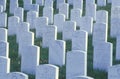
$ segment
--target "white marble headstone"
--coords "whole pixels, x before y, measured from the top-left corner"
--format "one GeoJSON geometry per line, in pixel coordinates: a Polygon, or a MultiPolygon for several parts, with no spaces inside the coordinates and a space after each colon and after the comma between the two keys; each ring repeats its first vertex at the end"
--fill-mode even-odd
{"type": "Polygon", "coordinates": [[[8,34],[7,29],[3,28],[0,28],[0,41],[3,41],[7,42],[8,36],[8,34]]]}
{"type": "Polygon", "coordinates": [[[44,0],[36,0],[36,4],[40,5],[41,6],[45,5],[44,4],[44,0]]]}
{"type": "Polygon", "coordinates": [[[72,21],[65,21],[63,25],[63,28],[62,37],[63,35],[62,39],[65,40],[72,40],[72,35],[75,30],[76,32],[76,22],[72,21]]]}
{"type": "Polygon", "coordinates": [[[72,39],[72,50],[81,50],[87,52],[88,42],[88,33],[85,31],[81,30],[77,30],[73,32],[72,39]]]}
{"type": "Polygon", "coordinates": [[[4,41],[0,41],[0,56],[3,56],[8,58],[9,54],[9,43],[4,41]]]}
{"type": "Polygon", "coordinates": [[[6,10],[6,6],[7,0],[0,0],[0,5],[4,6],[3,7],[3,11],[4,11],[6,10]]]}
{"type": "Polygon", "coordinates": [[[67,52],[66,68],[66,79],[73,79],[73,77],[77,76],[81,76],[85,75],[86,77],[87,73],[87,53],[83,51],[77,50],[73,50],[69,52],[67,52]]]}
{"type": "Polygon", "coordinates": [[[65,41],[59,40],[54,40],[56,41],[52,42],[49,48],[49,64],[53,64],[56,65],[61,66],[65,65],[65,48],[66,48],[65,44],[66,46],[65,41]]]}
{"type": "Polygon", "coordinates": [[[53,8],[51,7],[44,7],[43,10],[43,16],[48,17],[48,22],[49,24],[53,24],[53,8]]]}
{"type": "Polygon", "coordinates": [[[22,50],[21,61],[21,71],[27,73],[31,74],[35,74],[36,70],[36,68],[39,64],[40,48],[40,47],[32,45],[30,46],[24,46],[24,49],[22,50]]]}
{"type": "Polygon", "coordinates": [[[18,1],[19,0],[10,0],[10,11],[8,11],[12,14],[14,14],[15,9],[19,6],[18,1]]]}
{"type": "Polygon", "coordinates": [[[63,24],[65,21],[65,15],[63,14],[55,14],[54,17],[54,25],[58,26],[57,27],[57,32],[62,32],[63,30],[63,24]]]}
{"type": "Polygon", "coordinates": [[[59,75],[59,67],[58,67],[54,65],[48,64],[45,64],[37,66],[36,71],[36,79],[58,79],[59,75]]]}
{"type": "Polygon", "coordinates": [[[109,67],[112,66],[113,52],[113,47],[112,43],[106,42],[101,42],[97,43],[94,47],[94,51],[93,55],[94,53],[93,58],[93,69],[95,69],[105,71],[107,72],[109,67]]]}
{"type": "Polygon", "coordinates": [[[34,11],[29,11],[27,14],[27,22],[30,23],[30,29],[35,29],[35,20],[38,16],[38,12],[34,11]]]}
{"type": "Polygon", "coordinates": [[[35,19],[35,24],[36,34],[36,38],[41,38],[42,37],[44,32],[44,28],[45,28],[47,24],[48,26],[48,18],[46,17],[39,17],[35,19]]]}
{"type": "Polygon", "coordinates": [[[7,13],[2,13],[4,12],[0,13],[0,28],[3,27],[7,27],[7,13]]]}
{"type": "Polygon", "coordinates": [[[97,6],[106,6],[106,1],[108,0],[97,0],[97,6]]]}

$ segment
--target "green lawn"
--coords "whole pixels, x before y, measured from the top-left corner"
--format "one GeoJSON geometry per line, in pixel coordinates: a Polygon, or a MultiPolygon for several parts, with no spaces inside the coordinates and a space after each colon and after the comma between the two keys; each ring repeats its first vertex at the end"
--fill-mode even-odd
{"type": "MultiPolygon", "coordinates": [[[[20,71],[20,62],[21,64],[20,57],[18,55],[18,44],[16,42],[16,36],[8,36],[9,48],[10,48],[9,53],[10,53],[9,56],[11,60],[11,68],[10,68],[11,70],[9,71],[13,72],[20,71]]],[[[92,37],[90,34],[88,40],[89,40],[88,45],[88,57],[87,55],[88,61],[88,68],[87,66],[88,70],[87,68],[88,72],[88,76],[90,76],[94,78],[95,79],[107,79],[107,73],[102,71],[96,70],[93,69],[93,52],[92,41],[92,37]]],[[[37,40],[35,37],[35,45],[40,46],[41,49],[40,50],[41,57],[40,58],[40,64],[47,64],[48,62],[48,48],[42,48],[41,44],[42,40],[41,38],[37,38],[37,40]]],[[[116,39],[114,38],[110,38],[110,34],[109,36],[110,33],[108,33],[108,40],[109,42],[113,43],[113,50],[114,54],[113,55],[114,57],[113,64],[117,64],[120,63],[120,61],[115,61],[115,53],[116,43],[116,39]]],[[[108,23],[109,28],[108,32],[110,31],[110,16],[111,4],[107,4],[107,6],[103,7],[98,7],[97,5],[97,10],[107,10],[109,13],[109,25],[108,23]]],[[[65,79],[66,76],[64,75],[66,75],[65,70],[66,69],[64,65],[63,67],[60,67],[60,70],[59,79],[65,79]]],[[[71,40],[67,40],[69,41],[66,41],[66,52],[71,50],[71,40]]],[[[8,1],[7,4],[7,11],[6,11],[8,14],[8,16],[11,16],[11,14],[9,14],[9,0],[6,1],[8,1]]],[[[23,1],[21,0],[19,0],[19,6],[22,7],[23,7],[23,3],[22,5],[23,1]]],[[[62,39],[62,33],[58,33],[58,37],[56,38],[61,39],[62,39]]],[[[35,76],[33,75],[29,75],[29,79],[35,79],[35,76]]],[[[42,16],[42,12],[41,12],[43,9],[43,7],[40,7],[40,12],[39,16],[42,16]]],[[[58,10],[54,10],[55,15],[57,12],[58,14],[58,10]]],[[[25,13],[24,20],[26,17],[26,10],[25,13]]],[[[35,34],[35,30],[34,29],[30,30],[33,31],[35,34]]],[[[85,1],[84,3],[84,11],[85,9],[85,1]]],[[[70,9],[72,9],[72,6],[70,6],[70,9]]],[[[82,12],[85,13],[85,11],[82,12]]],[[[35,2],[34,0],[33,3],[35,2]]],[[[54,6],[56,6],[55,4],[54,6]]]]}

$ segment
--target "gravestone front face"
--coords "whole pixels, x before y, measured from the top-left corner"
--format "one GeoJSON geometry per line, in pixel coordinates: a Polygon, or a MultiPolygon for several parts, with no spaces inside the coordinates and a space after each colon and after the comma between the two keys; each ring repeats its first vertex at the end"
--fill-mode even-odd
{"type": "Polygon", "coordinates": [[[94,46],[94,50],[93,63],[93,69],[95,69],[102,70],[107,72],[109,67],[112,66],[112,62],[113,56],[112,58],[113,54],[112,51],[113,53],[113,47],[112,43],[104,42],[100,42],[98,43],[94,46]]]}
{"type": "Polygon", "coordinates": [[[112,7],[111,10],[111,24],[110,35],[111,37],[115,37],[120,34],[119,27],[120,29],[119,24],[120,26],[120,18],[119,20],[120,16],[120,7],[118,6],[116,7],[112,7]]]}
{"type": "Polygon", "coordinates": [[[15,35],[17,30],[17,26],[20,20],[19,17],[15,16],[12,16],[8,18],[8,35],[15,35]]]}
{"type": "Polygon", "coordinates": [[[24,34],[23,32],[19,38],[19,46],[18,50],[19,54],[23,53],[21,52],[24,48],[24,46],[33,45],[34,45],[34,33],[32,32],[24,32],[24,34]]]}
{"type": "Polygon", "coordinates": [[[2,27],[6,27],[7,25],[7,13],[0,13],[0,29],[2,27]]]}
{"type": "Polygon", "coordinates": [[[44,7],[43,10],[43,15],[44,17],[48,17],[48,22],[49,24],[53,24],[53,8],[51,7],[44,7]]]}
{"type": "Polygon", "coordinates": [[[57,4],[56,8],[59,8],[59,6],[61,3],[65,3],[65,0],[57,0],[57,4]]]}
{"type": "Polygon", "coordinates": [[[87,52],[88,42],[88,33],[86,31],[78,30],[74,32],[72,38],[72,50],[81,50],[87,52]]]}
{"type": "Polygon", "coordinates": [[[96,22],[98,22],[99,24],[99,22],[108,24],[108,11],[103,10],[99,10],[97,11],[96,12],[96,22]]]}
{"type": "Polygon", "coordinates": [[[47,25],[44,29],[43,38],[42,43],[42,47],[49,47],[53,41],[57,39],[57,27],[54,25],[47,25]]]}
{"type": "Polygon", "coordinates": [[[20,72],[12,72],[8,74],[7,75],[8,79],[28,79],[28,75],[25,74],[20,72]]]}
{"type": "Polygon", "coordinates": [[[21,71],[27,73],[31,74],[35,74],[36,68],[39,64],[40,48],[37,46],[29,45],[31,46],[24,46],[24,49],[22,50],[21,57],[22,57],[21,60],[21,71]]]}
{"type": "Polygon", "coordinates": [[[120,6],[120,0],[112,0],[112,7],[120,6]]]}
{"type": "Polygon", "coordinates": [[[43,64],[45,65],[41,65],[37,66],[36,71],[36,79],[58,79],[59,75],[59,68],[56,66],[49,64],[43,64]]]}
{"type": "Polygon", "coordinates": [[[116,41],[116,60],[120,60],[120,36],[117,36],[116,41]]]}
{"type": "Polygon", "coordinates": [[[30,8],[31,3],[32,5],[32,0],[23,0],[24,5],[23,3],[24,7],[24,9],[27,10],[31,9],[30,8]]]}
{"type": "Polygon", "coordinates": [[[87,4],[86,9],[86,11],[85,15],[88,16],[92,17],[95,22],[96,20],[96,11],[97,7],[96,4],[87,4]]]}
{"type": "Polygon", "coordinates": [[[19,6],[18,1],[19,0],[10,0],[10,13],[13,14],[14,14],[15,9],[19,6]]]}
{"type": "Polygon", "coordinates": [[[31,4],[30,7],[29,11],[30,10],[31,11],[35,11],[39,13],[39,5],[37,4],[31,4]]]}
{"type": "Polygon", "coordinates": [[[8,35],[7,29],[1,28],[0,29],[0,41],[4,41],[7,42],[7,38],[8,40],[7,36],[8,38],[7,34],[8,35]]]}
{"type": "Polygon", "coordinates": [[[106,6],[106,1],[108,0],[97,0],[97,6],[106,6]]]}
{"type": "Polygon", "coordinates": [[[3,11],[4,11],[6,10],[6,6],[7,0],[0,0],[0,5],[4,6],[3,7],[3,11]]]}
{"type": "Polygon", "coordinates": [[[30,23],[30,29],[35,29],[35,20],[38,16],[38,12],[34,11],[29,11],[27,14],[27,22],[30,23]]]}
{"type": "Polygon", "coordinates": [[[93,31],[94,29],[93,34],[92,45],[94,46],[96,44],[102,41],[103,42],[107,42],[107,38],[108,30],[108,26],[104,23],[95,23],[94,26],[93,31]]]}
{"type": "Polygon", "coordinates": [[[73,33],[76,29],[76,22],[72,21],[65,21],[63,25],[63,30],[62,35],[63,33],[63,38],[61,39],[66,40],[72,40],[72,35],[73,33]]]}
{"type": "Polygon", "coordinates": [[[67,0],[67,3],[69,3],[69,5],[73,5],[73,0],[67,0]]]}
{"type": "Polygon", "coordinates": [[[44,32],[44,28],[48,25],[48,18],[46,17],[39,17],[35,19],[35,23],[36,35],[37,38],[41,38],[42,37],[44,32]]]}
{"type": "Polygon", "coordinates": [[[65,41],[60,40],[56,40],[52,43],[51,44],[49,48],[49,64],[52,64],[61,66],[65,65],[65,50],[66,46],[65,45],[65,41]]]}
{"type": "Polygon", "coordinates": [[[10,72],[10,59],[6,57],[2,56],[0,56],[0,74],[5,74],[10,72]]]}
{"type": "Polygon", "coordinates": [[[72,9],[71,12],[70,19],[71,21],[75,21],[77,26],[81,27],[79,26],[80,22],[80,18],[82,15],[82,11],[79,9],[72,9]]]}
{"type": "Polygon", "coordinates": [[[41,6],[45,5],[44,4],[44,0],[36,0],[36,4],[40,5],[41,6]]]}
{"type": "Polygon", "coordinates": [[[9,43],[4,41],[0,41],[0,56],[3,56],[8,58],[9,54],[9,43]]]}
{"type": "Polygon", "coordinates": [[[120,77],[120,65],[113,65],[115,66],[111,66],[108,71],[108,79],[119,79],[120,77]]]}
{"type": "Polygon", "coordinates": [[[23,8],[19,7],[17,7],[14,11],[14,16],[18,16],[20,18],[20,22],[23,22],[24,10],[23,8]]]}
{"type": "Polygon", "coordinates": [[[28,27],[30,26],[29,23],[25,22],[20,22],[18,25],[17,30],[16,34],[17,32],[16,40],[17,38],[17,43],[19,43],[19,39],[22,33],[23,35],[24,32],[28,32],[30,28],[28,27]]]}
{"type": "Polygon", "coordinates": [[[80,30],[86,30],[84,31],[88,32],[88,34],[92,34],[93,30],[93,18],[88,16],[85,16],[80,18],[81,19],[80,22],[80,30]]]}
{"type": "Polygon", "coordinates": [[[43,6],[48,7],[53,7],[53,0],[45,0],[45,5],[43,6]]]}
{"type": "Polygon", "coordinates": [[[58,26],[57,27],[57,32],[62,32],[63,30],[63,24],[65,21],[65,15],[63,14],[58,14],[54,15],[54,25],[58,26]]]}
{"type": "Polygon", "coordinates": [[[76,9],[77,9],[77,8],[82,10],[83,12],[83,0],[73,0],[73,8],[76,9]]]}
{"type": "Polygon", "coordinates": [[[73,79],[73,77],[77,76],[81,76],[85,75],[86,77],[87,73],[87,53],[83,51],[77,50],[72,50],[74,51],[67,52],[67,56],[66,65],[66,79],[73,79]]]}
{"type": "Polygon", "coordinates": [[[69,19],[69,4],[65,3],[61,3],[59,6],[59,12],[60,14],[64,14],[66,19],[69,19]]]}
{"type": "Polygon", "coordinates": [[[107,0],[107,3],[112,3],[112,0],[107,0]]]}

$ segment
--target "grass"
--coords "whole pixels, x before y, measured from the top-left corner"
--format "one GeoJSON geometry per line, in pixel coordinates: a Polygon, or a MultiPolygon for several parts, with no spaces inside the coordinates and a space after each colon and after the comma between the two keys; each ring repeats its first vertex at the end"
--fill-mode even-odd
{"type": "MultiPolygon", "coordinates": [[[[8,36],[9,48],[9,56],[11,60],[11,62],[10,71],[13,72],[20,71],[20,66],[21,60],[20,62],[21,58],[18,55],[18,44],[16,42],[16,36],[8,36]]],[[[92,35],[89,35],[88,40],[89,41],[88,44],[88,49],[87,62],[88,60],[87,66],[87,70],[88,70],[87,74],[95,79],[107,79],[107,73],[103,71],[98,70],[94,70],[93,67],[93,54],[92,39],[92,35]]],[[[120,61],[116,61],[115,59],[116,45],[116,40],[115,38],[111,38],[110,35],[110,18],[111,4],[106,4],[108,5],[103,7],[97,6],[97,10],[107,10],[109,12],[108,25],[109,29],[108,30],[108,42],[111,42],[113,45],[113,64],[116,65],[114,64],[119,64],[120,62],[120,61]]],[[[40,46],[40,64],[47,64],[48,62],[48,53],[49,49],[47,48],[42,48],[42,38],[35,38],[35,45],[40,46]]],[[[59,79],[65,79],[66,76],[66,72],[65,74],[66,67],[64,66],[60,67],[59,68],[59,79]]],[[[66,43],[66,52],[69,51],[71,51],[71,44],[72,46],[71,40],[67,40],[66,43]]],[[[6,1],[8,1],[7,4],[7,8],[6,12],[8,15],[8,17],[13,15],[11,14],[9,14],[9,0],[6,1]]],[[[39,11],[39,16],[42,16],[43,5],[42,7],[41,5],[39,9],[40,13],[39,11]]],[[[62,39],[62,33],[58,33],[57,35],[57,39],[60,40],[62,39]]],[[[27,74],[29,75],[29,79],[35,79],[35,75],[33,75],[27,74]]],[[[23,1],[21,0],[19,0],[19,6],[22,7],[23,7],[23,1]]],[[[83,17],[85,14],[85,2],[84,0],[83,11],[83,17]]],[[[26,17],[27,11],[25,11],[24,14],[24,21],[26,21],[26,17]]],[[[55,8],[54,10],[54,14],[57,14],[58,12],[58,8],[57,11],[55,8]]],[[[35,30],[34,29],[30,30],[35,33],[35,30]]],[[[69,11],[74,7],[72,6],[70,6],[70,10],[69,11]]],[[[54,7],[56,6],[54,2],[54,7]]],[[[35,1],[32,2],[35,3],[35,1]]],[[[79,29],[81,28],[76,28],[79,29]]]]}

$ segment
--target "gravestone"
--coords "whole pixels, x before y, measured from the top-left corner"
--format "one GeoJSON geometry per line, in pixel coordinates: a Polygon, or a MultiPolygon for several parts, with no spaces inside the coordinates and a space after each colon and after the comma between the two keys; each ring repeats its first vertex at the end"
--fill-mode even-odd
{"type": "Polygon", "coordinates": [[[64,14],[66,19],[69,19],[69,4],[65,3],[61,3],[59,6],[59,14],[64,14]]]}
{"type": "Polygon", "coordinates": [[[63,28],[62,37],[63,35],[62,39],[65,40],[72,40],[72,35],[73,33],[76,29],[76,22],[72,21],[65,21],[63,25],[63,28]]]}
{"type": "Polygon", "coordinates": [[[78,9],[73,9],[71,10],[70,19],[71,21],[75,21],[77,26],[81,25],[80,24],[80,18],[82,15],[82,11],[81,10],[77,8],[78,9]]]}
{"type": "Polygon", "coordinates": [[[3,11],[6,11],[6,6],[7,0],[0,0],[0,5],[4,6],[3,7],[3,11]]]}
{"type": "Polygon", "coordinates": [[[4,6],[0,5],[0,13],[4,12],[3,11],[3,7],[4,6]]]}
{"type": "Polygon", "coordinates": [[[108,79],[119,79],[120,77],[120,65],[113,65],[115,66],[111,66],[108,71],[108,79]]]}
{"type": "Polygon", "coordinates": [[[96,11],[96,22],[99,23],[106,23],[108,26],[108,11],[104,10],[100,10],[96,11]]]}
{"type": "Polygon", "coordinates": [[[15,35],[16,33],[17,27],[19,26],[17,26],[20,20],[20,18],[16,16],[11,16],[9,17],[8,18],[8,35],[15,35]]]}
{"type": "Polygon", "coordinates": [[[28,32],[30,28],[28,27],[30,26],[29,23],[25,22],[22,22],[18,23],[17,31],[16,34],[17,32],[16,38],[16,42],[19,43],[19,39],[21,35],[22,34],[27,31],[28,32]]]}
{"type": "Polygon", "coordinates": [[[95,4],[95,0],[86,0],[86,6],[89,4],[95,4]]]}
{"type": "Polygon", "coordinates": [[[66,68],[66,79],[73,79],[73,77],[77,76],[81,76],[85,75],[86,77],[87,73],[87,53],[83,51],[77,50],[73,50],[69,52],[67,52],[66,68]]]}
{"type": "Polygon", "coordinates": [[[0,41],[4,41],[7,42],[7,38],[8,40],[7,36],[8,38],[7,34],[8,36],[7,29],[4,28],[0,28],[0,41]]]}
{"type": "Polygon", "coordinates": [[[29,45],[31,46],[24,46],[24,49],[22,50],[21,61],[21,71],[29,74],[35,74],[36,70],[36,68],[39,64],[40,48],[40,47],[33,45],[29,45]]]}
{"type": "Polygon", "coordinates": [[[44,17],[48,17],[48,22],[49,24],[53,24],[53,8],[51,7],[44,7],[43,10],[43,15],[44,17]]]}
{"type": "Polygon", "coordinates": [[[2,13],[4,12],[0,13],[0,28],[3,27],[7,27],[7,13],[2,13]]]}
{"type": "Polygon", "coordinates": [[[47,24],[48,26],[48,18],[46,17],[39,17],[35,19],[35,24],[36,34],[36,38],[41,38],[42,37],[44,32],[44,28],[45,28],[47,24]]]}
{"type": "Polygon", "coordinates": [[[30,7],[29,11],[30,10],[31,11],[35,11],[39,13],[39,5],[37,4],[31,4],[30,7]]]}
{"type": "Polygon", "coordinates": [[[120,0],[112,0],[112,5],[111,6],[113,7],[120,6],[120,0]]]}
{"type": "Polygon", "coordinates": [[[37,66],[36,71],[36,79],[58,79],[59,75],[59,67],[58,67],[54,65],[48,64],[45,64],[37,66]]]}
{"type": "Polygon", "coordinates": [[[14,11],[14,16],[18,16],[20,18],[20,22],[23,22],[24,20],[23,16],[24,18],[24,9],[20,7],[17,7],[14,11]]]}
{"type": "Polygon", "coordinates": [[[67,0],[67,2],[69,5],[73,5],[73,0],[67,0]]]}
{"type": "Polygon", "coordinates": [[[8,58],[9,54],[9,43],[4,41],[0,41],[0,56],[3,56],[8,58]]]}
{"type": "Polygon", "coordinates": [[[109,67],[112,66],[112,62],[113,56],[112,58],[113,54],[112,51],[113,53],[113,47],[112,43],[106,42],[101,42],[97,43],[94,47],[94,51],[93,60],[93,69],[101,70],[102,71],[106,71],[107,72],[109,67]]]}
{"type": "Polygon", "coordinates": [[[53,0],[45,0],[45,4],[44,7],[53,7],[53,0]]]}
{"type": "Polygon", "coordinates": [[[30,23],[30,29],[35,29],[35,20],[38,16],[38,12],[34,11],[29,11],[27,14],[27,22],[30,23]]]}
{"type": "Polygon", "coordinates": [[[106,6],[106,1],[108,0],[97,0],[97,6],[106,6]]]}
{"type": "Polygon", "coordinates": [[[120,36],[119,34],[116,38],[116,60],[120,60],[120,51],[119,53],[120,49],[120,36]]]}
{"type": "Polygon", "coordinates": [[[32,5],[32,0],[23,0],[23,4],[24,10],[29,10],[30,8],[31,3],[32,5]]]}
{"type": "Polygon", "coordinates": [[[6,74],[10,72],[10,59],[6,57],[2,56],[0,56],[0,76],[2,74],[6,74]]]}
{"type": "Polygon", "coordinates": [[[58,26],[57,27],[57,32],[62,32],[63,30],[63,24],[65,21],[65,15],[63,14],[55,14],[54,17],[54,25],[58,26]]]}
{"type": "Polygon", "coordinates": [[[28,79],[28,75],[25,74],[21,72],[12,72],[7,74],[8,79],[28,79]]]}
{"type": "Polygon", "coordinates": [[[96,11],[97,7],[96,4],[89,3],[91,4],[87,4],[86,9],[85,15],[88,16],[93,17],[94,22],[96,19],[96,11]]]}
{"type": "Polygon", "coordinates": [[[79,8],[77,9],[81,9],[82,12],[83,10],[83,0],[73,0],[73,8],[75,9],[79,8]]]}
{"type": "Polygon", "coordinates": [[[88,16],[83,16],[85,17],[81,17],[80,20],[80,30],[86,30],[84,31],[88,32],[88,34],[92,34],[93,30],[93,18],[88,16]]]}
{"type": "Polygon", "coordinates": [[[119,28],[120,22],[120,7],[118,6],[116,7],[112,7],[111,10],[111,23],[110,36],[113,37],[118,37],[116,36],[120,34],[119,32],[120,32],[119,30],[120,26],[119,28]]]}
{"type": "Polygon", "coordinates": [[[43,48],[48,47],[49,47],[53,41],[57,39],[57,27],[54,25],[47,25],[46,28],[45,27],[43,33],[44,31],[42,41],[42,47],[45,47],[43,48]]]}
{"type": "Polygon", "coordinates": [[[38,4],[40,6],[44,6],[44,0],[36,0],[36,4],[38,4]]]}
{"type": "Polygon", "coordinates": [[[107,38],[108,30],[108,26],[104,23],[95,23],[94,26],[93,30],[95,31],[93,31],[92,44],[93,46],[98,43],[102,41],[103,42],[107,42],[107,38]]]}
{"type": "Polygon", "coordinates": [[[57,3],[56,8],[59,8],[59,6],[61,3],[65,3],[65,0],[57,0],[56,5],[57,3]]]}
{"type": "Polygon", "coordinates": [[[77,31],[73,32],[72,39],[72,50],[81,50],[87,52],[88,42],[88,33],[86,31],[80,30],[75,30],[77,31]]]}
{"type": "Polygon", "coordinates": [[[9,10],[11,11],[8,11],[12,14],[14,14],[15,9],[19,6],[18,1],[19,0],[10,0],[10,9],[9,10]]]}
{"type": "Polygon", "coordinates": [[[77,76],[73,78],[71,79],[94,79],[94,78],[86,76],[77,76]]]}
{"type": "Polygon", "coordinates": [[[54,40],[56,41],[52,42],[49,48],[49,64],[53,64],[56,65],[61,66],[65,65],[65,50],[66,46],[65,45],[65,41],[59,40],[54,40]]]}
{"type": "Polygon", "coordinates": [[[21,51],[24,49],[24,46],[33,45],[34,45],[34,33],[30,32],[25,31],[27,32],[22,33],[20,37],[19,38],[19,46],[18,51],[21,56],[22,51],[21,53],[21,51]]]}

